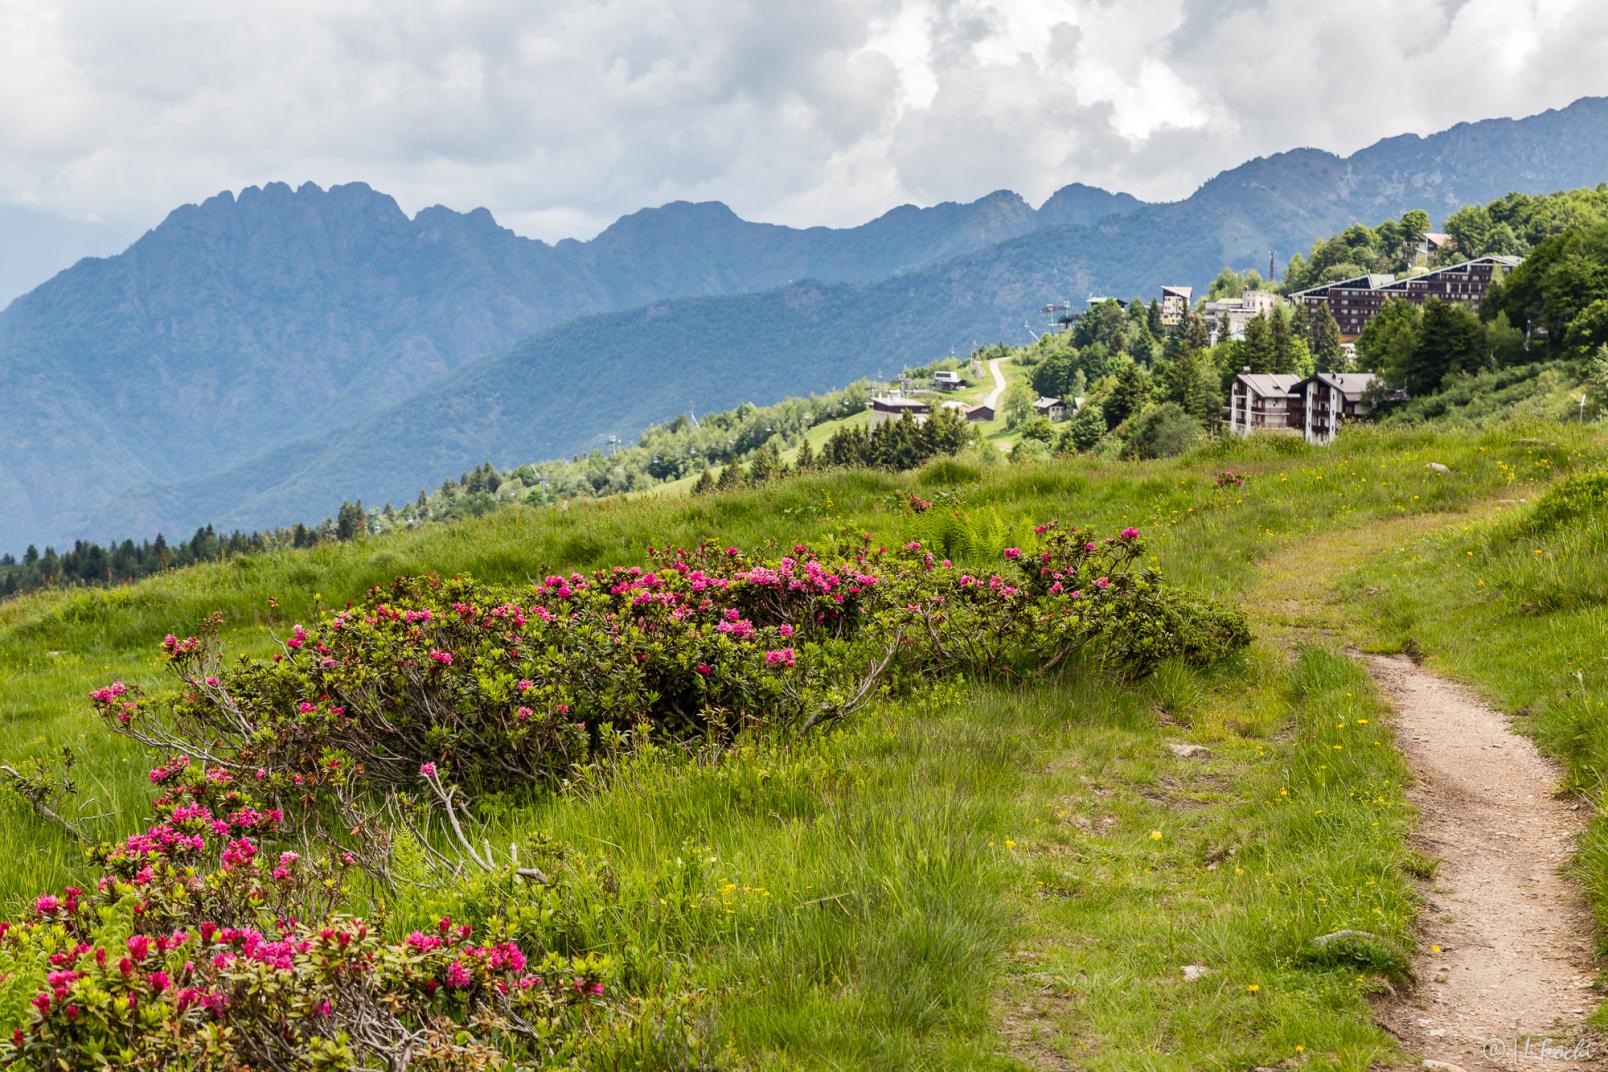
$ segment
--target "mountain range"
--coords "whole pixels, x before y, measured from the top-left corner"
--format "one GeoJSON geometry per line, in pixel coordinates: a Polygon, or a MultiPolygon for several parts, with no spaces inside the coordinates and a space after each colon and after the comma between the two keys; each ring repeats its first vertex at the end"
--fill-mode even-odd
{"type": "Polygon", "coordinates": [[[252,528],[323,517],[344,499],[399,499],[486,460],[505,465],[582,451],[693,406],[700,410],[814,390],[1003,337],[1020,339],[1042,303],[1097,292],[1152,295],[1161,283],[1203,284],[1223,266],[1263,266],[1345,226],[1424,207],[1438,220],[1460,204],[1597,183],[1608,176],[1608,99],[1590,98],[1533,117],[1464,124],[1427,137],[1393,137],[1346,157],[1306,148],[1257,159],[1214,177],[1185,200],[1158,205],[1074,183],[1036,209],[1008,190],[965,204],[897,208],[860,227],[800,229],[743,221],[721,203],[675,203],[625,216],[589,242],[538,243],[500,227],[484,208],[463,214],[437,205],[408,217],[392,199],[359,182],[326,189],[272,183],[181,207],[119,255],[79,262],[0,311],[0,549],[74,538],[186,532],[203,523],[252,528]]]}

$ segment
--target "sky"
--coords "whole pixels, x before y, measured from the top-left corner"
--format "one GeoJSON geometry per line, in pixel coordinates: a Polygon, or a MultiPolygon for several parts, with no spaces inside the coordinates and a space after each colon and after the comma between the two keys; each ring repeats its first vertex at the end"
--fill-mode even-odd
{"type": "Polygon", "coordinates": [[[506,226],[535,238],[590,237],[624,212],[677,199],[725,201],[746,218],[797,225],[855,225],[901,204],[971,199],[1008,187],[1035,204],[1073,180],[1154,199],[1180,199],[1214,174],[1255,156],[1306,145],[1346,154],[1390,134],[1432,132],[1464,120],[1530,114],[1608,90],[1608,5],[1595,0],[1100,0],[568,0],[263,0],[250,4],[148,0],[0,0],[0,302],[64,248],[107,253],[159,221],[174,206],[264,181],[369,182],[412,212],[437,202],[465,211],[483,204],[506,226]]]}

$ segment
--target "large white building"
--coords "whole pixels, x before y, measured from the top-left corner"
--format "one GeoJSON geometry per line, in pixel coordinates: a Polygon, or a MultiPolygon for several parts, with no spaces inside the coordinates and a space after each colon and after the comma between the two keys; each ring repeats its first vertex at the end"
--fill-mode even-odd
{"type": "Polygon", "coordinates": [[[1203,303],[1201,314],[1211,334],[1211,340],[1214,344],[1223,340],[1222,332],[1226,324],[1228,338],[1243,339],[1247,322],[1256,316],[1275,310],[1282,300],[1275,292],[1264,290],[1246,290],[1240,297],[1211,300],[1203,303]]]}

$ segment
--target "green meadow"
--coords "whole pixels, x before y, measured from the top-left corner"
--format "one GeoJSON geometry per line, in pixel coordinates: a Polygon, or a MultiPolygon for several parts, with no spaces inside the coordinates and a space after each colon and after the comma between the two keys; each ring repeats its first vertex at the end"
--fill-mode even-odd
{"type": "MultiPolygon", "coordinates": [[[[1407,771],[1368,676],[1342,653],[1347,644],[1411,650],[1518,710],[1544,747],[1566,761],[1570,787],[1597,801],[1607,757],[1608,508],[1592,480],[1559,483],[1608,462],[1608,436],[1595,427],[1511,422],[1472,432],[1354,429],[1329,449],[1279,437],[1216,443],[1170,461],[1009,464],[988,454],[938,461],[915,473],[836,472],[789,478],[759,489],[691,498],[660,495],[524,509],[305,551],[282,551],[172,572],[122,589],[47,592],[0,604],[0,757],[12,765],[74,755],[72,814],[98,839],[132,832],[150,800],[149,755],[96,722],[85,692],[114,679],[164,689],[159,640],[218,610],[229,652],[260,657],[278,636],[400,574],[438,572],[506,583],[641,559],[649,546],[689,545],[708,537],[754,549],[862,530],[883,544],[916,540],[960,564],[985,568],[1041,521],[1142,529],[1170,581],[1245,606],[1260,638],[1245,655],[1202,670],[1167,663],[1148,679],[1119,685],[1071,666],[1031,679],[949,680],[912,698],[870,706],[834,732],[787,740],[754,736],[722,750],[649,741],[563,788],[481,801],[485,837],[561,858],[573,879],[543,902],[556,942],[626,964],[640,991],[692,996],[711,1065],[756,1068],[1241,1069],[1254,1065],[1363,1070],[1396,1059],[1393,1041],[1369,1022],[1369,996],[1402,979],[1413,945],[1413,877],[1433,866],[1408,850],[1407,771]],[[1319,955],[1310,940],[1349,927],[1381,936],[1379,943],[1319,955]],[[912,515],[909,492],[934,504],[912,515]]],[[[88,873],[80,844],[10,794],[0,801],[0,898],[9,910],[88,873]]],[[[469,892],[369,892],[371,914],[383,921],[450,909],[469,892]]],[[[1608,923],[1608,832],[1598,825],[1579,867],[1608,923]]],[[[0,989],[8,1019],[20,1019],[28,995],[0,989]]]]}

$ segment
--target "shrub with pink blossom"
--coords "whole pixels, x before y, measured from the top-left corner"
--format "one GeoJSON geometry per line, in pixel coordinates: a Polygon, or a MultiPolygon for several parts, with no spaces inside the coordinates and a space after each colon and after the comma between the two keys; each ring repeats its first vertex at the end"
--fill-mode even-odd
{"type": "Polygon", "coordinates": [[[1076,657],[1109,674],[1143,674],[1168,657],[1204,662],[1242,648],[1249,638],[1238,612],[1185,596],[1141,565],[1145,541],[1134,528],[1108,538],[1047,522],[987,570],[963,571],[914,540],[889,550],[863,534],[767,556],[716,545],[652,553],[644,564],[550,577],[524,588],[487,586],[466,578],[406,577],[289,634],[271,658],[223,664],[214,616],[194,635],[162,642],[178,691],[154,697],[117,681],[89,693],[106,726],[155,749],[153,818],[144,831],[91,850],[96,879],[37,898],[30,918],[0,928],[0,973],[15,986],[36,984],[26,1020],[0,1048],[0,1061],[17,1067],[494,1068],[631,1062],[650,1052],[662,1064],[694,1065],[698,1043],[686,998],[633,996],[601,961],[554,934],[568,917],[562,876],[496,856],[475,830],[475,798],[551,785],[605,764],[633,734],[714,741],[741,732],[803,733],[861,711],[870,700],[962,673],[1004,675],[1041,671],[1076,657]],[[472,922],[442,920],[395,939],[362,918],[347,891],[367,886],[445,889],[484,908],[472,922]]]}

